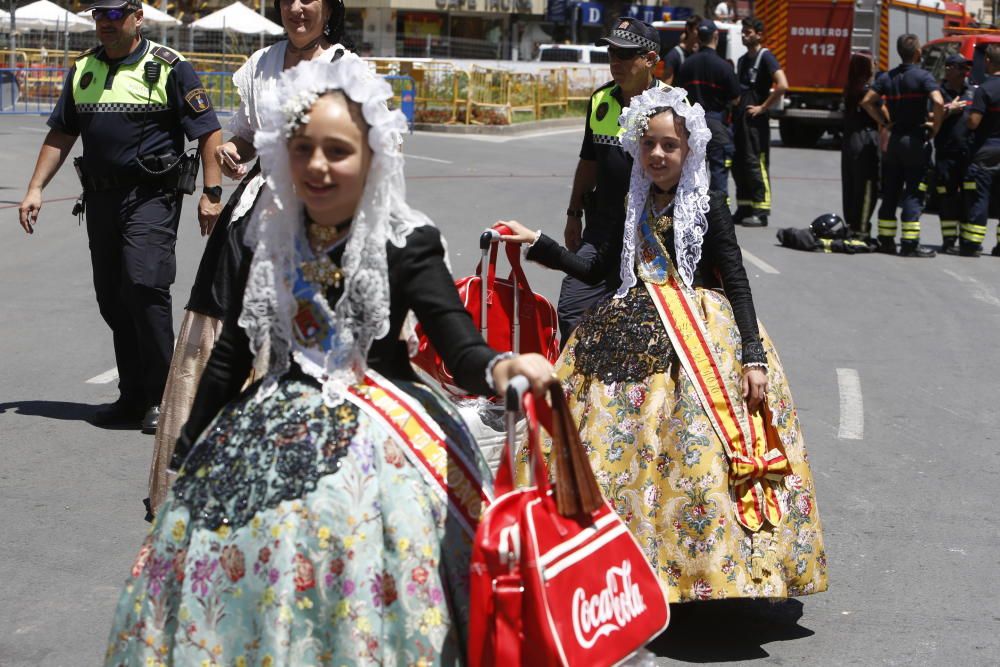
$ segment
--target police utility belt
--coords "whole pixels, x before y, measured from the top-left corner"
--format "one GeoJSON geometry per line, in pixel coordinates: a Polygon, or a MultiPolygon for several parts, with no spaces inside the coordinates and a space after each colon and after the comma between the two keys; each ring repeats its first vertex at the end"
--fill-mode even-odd
{"type": "Polygon", "coordinates": [[[107,174],[90,174],[84,169],[82,157],[74,158],[74,165],[84,190],[84,195],[108,190],[128,188],[143,185],[153,185],[165,190],[175,190],[183,194],[191,194],[195,191],[199,165],[198,156],[190,154],[175,155],[167,154],[158,156],[149,155],[136,157],[136,167],[127,171],[107,174]]]}

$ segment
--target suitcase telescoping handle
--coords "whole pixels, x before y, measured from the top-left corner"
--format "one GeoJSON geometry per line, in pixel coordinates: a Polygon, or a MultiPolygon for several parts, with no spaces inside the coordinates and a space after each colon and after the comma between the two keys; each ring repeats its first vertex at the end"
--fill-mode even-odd
{"type": "MultiPolygon", "coordinates": [[[[511,278],[513,290],[512,350],[517,355],[520,351],[520,293],[517,274],[514,264],[518,256],[508,252],[508,258],[512,266],[511,278]]],[[[497,225],[496,227],[485,230],[480,237],[479,243],[482,255],[480,267],[485,267],[494,262],[496,257],[495,253],[490,257],[492,246],[501,242],[500,237],[502,233],[510,233],[509,229],[502,225],[497,225]]],[[[487,302],[490,285],[490,281],[484,278],[481,281],[481,293],[480,332],[484,340],[488,340],[488,318],[487,314],[488,306],[487,302]]]]}

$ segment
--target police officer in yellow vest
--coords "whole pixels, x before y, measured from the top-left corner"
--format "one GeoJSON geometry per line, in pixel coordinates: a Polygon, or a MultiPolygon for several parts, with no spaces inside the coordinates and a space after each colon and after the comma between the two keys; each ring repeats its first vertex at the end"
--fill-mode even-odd
{"type": "MultiPolygon", "coordinates": [[[[625,216],[625,202],[631,171],[631,159],[622,149],[619,138],[622,131],[618,124],[619,115],[633,97],[652,87],[665,85],[653,78],[653,69],[659,59],[660,42],[657,30],[648,24],[634,18],[622,18],[615,22],[610,34],[598,40],[597,45],[607,44],[612,80],[594,91],[588,106],[585,133],[575,173],[564,233],[566,247],[584,257],[593,256],[602,244],[622,234],[625,216]],[[586,207],[586,228],[582,225],[586,207]]],[[[580,318],[593,304],[616,288],[619,269],[615,266],[604,284],[592,286],[570,277],[563,279],[558,306],[560,333],[563,341],[567,340],[580,318]]]]}
{"type": "Polygon", "coordinates": [[[119,378],[120,399],[96,412],[92,420],[97,425],[141,427],[144,432],[155,432],[159,405],[170,362],[174,338],[170,291],[176,269],[174,250],[183,194],[193,192],[198,160],[184,154],[185,138],[198,140],[204,187],[197,212],[203,236],[210,231],[221,209],[221,174],[212,154],[221,141],[221,129],[207,93],[190,64],[180,54],[141,37],[142,11],[140,0],[98,0],[91,7],[101,45],[81,54],[68,74],[61,95],[48,121],[50,130],[42,146],[28,190],[19,208],[20,225],[31,235],[42,207],[42,192],[70,152],[78,135],[83,139],[83,156],[75,161],[85,193],[75,212],[85,212],[95,288],[100,313],[112,331],[119,378]]]}

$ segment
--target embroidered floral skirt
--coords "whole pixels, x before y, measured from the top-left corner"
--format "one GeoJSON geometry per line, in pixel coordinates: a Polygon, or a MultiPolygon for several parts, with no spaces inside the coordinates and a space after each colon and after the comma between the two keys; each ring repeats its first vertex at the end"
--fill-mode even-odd
{"type": "MultiPolygon", "coordinates": [[[[468,563],[472,542],[384,426],[350,403],[328,409],[314,382],[285,378],[269,396],[256,387],[224,409],[209,428],[185,464],[141,548],[118,604],[106,657],[106,665],[278,665],[457,664],[463,659],[468,610],[468,563]]],[[[395,385],[417,400],[470,461],[480,461],[457,416],[421,386],[402,382],[395,385]]]]}
{"type": "MultiPolygon", "coordinates": [[[[792,470],[777,490],[785,512],[778,529],[764,528],[754,538],[737,522],[728,480],[727,454],[675,353],[645,287],[641,284],[622,299],[605,301],[586,316],[565,348],[556,368],[603,492],[629,526],[670,593],[670,602],[743,597],[781,598],[825,591],[827,584],[826,559],[812,475],[787,380],[772,342],[761,328],[769,364],[767,397],[792,470]],[[752,556],[755,546],[769,564],[759,579],[753,578],[752,556]]],[[[732,396],[740,396],[740,338],[729,302],[717,291],[698,289],[696,298],[732,396]]],[[[527,469],[522,458],[519,477],[526,477],[527,469]]]]}

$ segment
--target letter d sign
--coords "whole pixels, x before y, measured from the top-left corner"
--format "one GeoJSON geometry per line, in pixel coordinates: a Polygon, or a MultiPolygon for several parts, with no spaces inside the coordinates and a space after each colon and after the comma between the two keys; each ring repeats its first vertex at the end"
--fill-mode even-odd
{"type": "Polygon", "coordinates": [[[594,7],[590,7],[587,9],[588,13],[585,23],[591,25],[599,25],[601,22],[601,12],[600,8],[594,7]]]}

